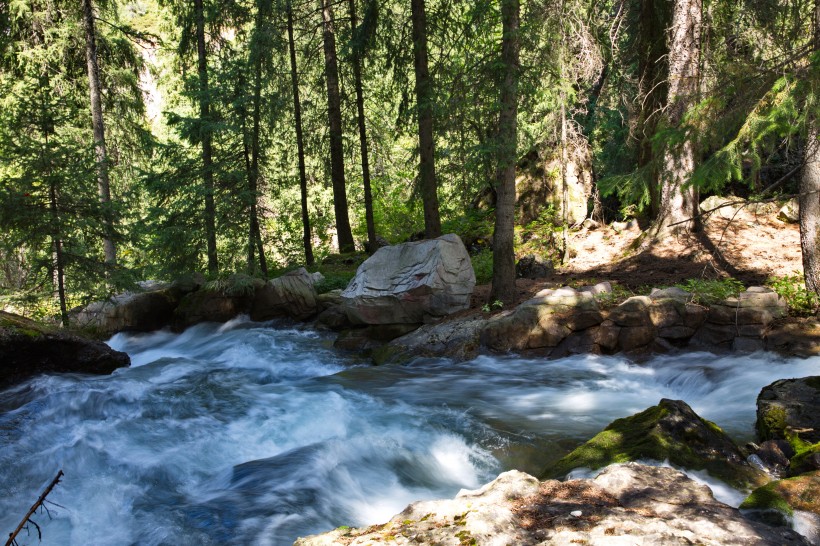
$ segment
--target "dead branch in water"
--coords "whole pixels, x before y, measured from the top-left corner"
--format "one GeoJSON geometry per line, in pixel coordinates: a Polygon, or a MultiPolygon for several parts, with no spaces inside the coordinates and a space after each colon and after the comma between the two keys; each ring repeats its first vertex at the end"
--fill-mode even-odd
{"type": "Polygon", "coordinates": [[[30,519],[40,507],[44,507],[43,503],[54,487],[59,483],[60,479],[64,474],[62,470],[60,470],[30,509],[13,533],[9,533],[9,538],[5,545],[6,546],[12,546],[17,544],[15,539],[22,529],[26,527],[27,523],[33,524],[38,531],[38,535],[41,540],[41,531],[39,525],[30,519]]]}

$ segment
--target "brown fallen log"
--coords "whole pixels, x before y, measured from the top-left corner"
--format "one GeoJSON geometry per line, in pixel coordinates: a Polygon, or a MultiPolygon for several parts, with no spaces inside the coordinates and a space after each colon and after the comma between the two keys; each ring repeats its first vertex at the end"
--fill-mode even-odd
{"type": "Polygon", "coordinates": [[[59,470],[57,474],[40,496],[38,500],[31,507],[26,515],[15,530],[15,531],[9,534],[9,538],[5,545],[6,546],[12,546],[16,544],[15,539],[22,529],[23,529],[29,521],[37,527],[39,535],[39,527],[37,524],[30,520],[31,516],[42,506],[47,496],[58,483],[64,474],[62,470],[59,470]]]}

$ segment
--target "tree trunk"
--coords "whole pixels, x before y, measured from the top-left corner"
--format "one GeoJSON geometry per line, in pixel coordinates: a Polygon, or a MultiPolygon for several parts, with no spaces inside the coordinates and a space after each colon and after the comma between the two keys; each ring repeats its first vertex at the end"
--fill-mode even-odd
{"type": "MultiPolygon", "coordinates": [[[[667,117],[670,127],[679,127],[686,112],[698,98],[702,10],[702,0],[676,0],[674,5],[669,52],[669,87],[667,101],[667,117]]],[[[694,144],[691,138],[686,138],[678,146],[667,146],[664,153],[660,184],[659,209],[656,221],[657,233],[659,237],[670,227],[677,229],[693,229],[693,222],[686,222],[695,217],[697,204],[695,188],[686,185],[695,166],[695,155],[694,144]]]]}
{"type": "Polygon", "coordinates": [[[666,0],[641,0],[639,15],[639,31],[636,45],[638,52],[638,97],[640,101],[640,110],[638,122],[638,168],[651,168],[649,187],[652,218],[657,217],[660,209],[660,195],[657,168],[652,168],[653,153],[651,139],[654,135],[667,97],[668,85],[667,45],[665,32],[671,22],[671,15],[666,0]]]}
{"type": "MultiPolygon", "coordinates": [[[[261,99],[262,77],[262,57],[259,51],[251,52],[253,68],[253,92],[252,103],[253,111],[251,143],[251,160],[248,183],[248,189],[250,197],[249,210],[249,257],[253,254],[253,248],[255,245],[259,260],[260,271],[266,276],[268,272],[267,265],[258,217],[259,184],[260,174],[259,164],[260,154],[260,124],[262,103],[261,99]]],[[[257,9],[256,28],[260,28],[263,23],[264,14],[261,5],[257,9]]]]}
{"type": "MultiPolygon", "coordinates": [[[[799,186],[799,219],[802,257],[805,283],[808,290],[820,295],[820,230],[818,226],[820,219],[820,124],[817,117],[814,113],[810,112],[807,116],[807,136],[804,157],[804,161],[799,186]]],[[[815,0],[814,31],[813,35],[815,52],[820,51],[820,0],[815,0]]]]}
{"type": "Polygon", "coordinates": [[[349,220],[345,181],[343,150],[343,136],[337,61],[334,24],[331,0],[321,0],[323,21],[323,39],[325,62],[325,71],[328,101],[328,113],[330,140],[331,175],[334,199],[334,207],[339,250],[343,253],[356,251],[349,220]]]}
{"type": "Polygon", "coordinates": [[[202,147],[204,199],[205,205],[205,223],[208,265],[209,274],[218,274],[218,264],[216,242],[216,230],[212,149],[212,131],[210,115],[210,104],[206,48],[205,43],[205,22],[203,0],[194,0],[196,34],[198,62],[200,135],[202,147]]]}
{"type": "Polygon", "coordinates": [[[415,87],[419,133],[419,154],[420,158],[419,177],[419,185],[422,195],[426,238],[434,238],[441,235],[441,228],[435,169],[435,152],[433,132],[433,108],[434,102],[432,82],[429,75],[426,28],[425,0],[411,0],[412,31],[414,55],[415,87]]]}
{"type": "Polygon", "coordinates": [[[493,246],[493,280],[490,301],[499,300],[506,304],[514,303],[516,296],[515,281],[514,228],[515,194],[515,168],[517,157],[517,114],[519,63],[519,0],[501,0],[502,36],[502,53],[501,57],[504,73],[500,99],[501,106],[498,135],[498,163],[496,191],[497,195],[496,212],[493,246]]]}
{"type": "Polygon", "coordinates": [[[351,38],[353,42],[351,50],[357,109],[357,119],[359,132],[365,211],[366,225],[368,238],[367,251],[371,254],[377,250],[370,175],[369,156],[364,109],[363,88],[361,74],[363,44],[355,43],[357,22],[355,0],[348,0],[349,12],[351,27],[351,38]]]}
{"type": "Polygon", "coordinates": [[[104,214],[104,236],[103,243],[105,262],[109,265],[116,265],[116,248],[113,240],[114,232],[113,212],[110,205],[111,199],[105,132],[102,108],[101,88],[97,53],[94,16],[91,0],[83,0],[84,28],[85,26],[87,67],[89,82],[93,135],[97,167],[98,191],[104,214]]]}
{"type": "Polygon", "coordinates": [[[49,209],[52,221],[51,234],[53,253],[53,259],[54,285],[55,287],[60,309],[61,322],[64,327],[68,327],[69,323],[66,300],[65,280],[63,246],[61,236],[59,213],[56,183],[51,179],[49,190],[49,209]]]}
{"type": "Polygon", "coordinates": [[[302,125],[301,110],[294,38],[292,5],[289,0],[286,7],[287,13],[287,27],[290,55],[292,90],[294,105],[294,116],[297,145],[298,162],[300,181],[302,224],[303,222],[303,242],[306,264],[311,267],[314,263],[314,258],[312,250],[312,239],[308,207],[307,183],[302,125]]]}

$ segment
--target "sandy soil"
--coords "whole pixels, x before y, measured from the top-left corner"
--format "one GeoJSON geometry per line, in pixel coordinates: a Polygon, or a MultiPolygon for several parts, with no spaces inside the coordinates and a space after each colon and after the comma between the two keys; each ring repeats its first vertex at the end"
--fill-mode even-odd
{"type": "MultiPolygon", "coordinates": [[[[559,268],[551,277],[538,281],[518,279],[519,301],[524,301],[542,288],[570,284],[588,284],[607,280],[634,291],[646,286],[667,286],[690,279],[715,279],[733,277],[748,285],[763,285],[769,277],[802,274],[802,266],[798,225],[778,221],[776,208],[771,207],[757,211],[722,209],[704,219],[702,231],[668,237],[659,243],[648,240],[636,225],[627,226],[615,224],[594,229],[583,229],[571,235],[572,260],[559,268]]],[[[472,305],[479,307],[487,301],[489,286],[476,287],[472,305]]]]}

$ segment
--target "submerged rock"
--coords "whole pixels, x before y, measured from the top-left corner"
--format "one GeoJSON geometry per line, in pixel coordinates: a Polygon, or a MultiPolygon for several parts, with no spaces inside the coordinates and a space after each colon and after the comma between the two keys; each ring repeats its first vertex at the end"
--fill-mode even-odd
{"type": "Polygon", "coordinates": [[[758,486],[768,481],[766,474],[748,463],[739,448],[717,425],[700,417],[683,401],[663,399],[659,404],[633,416],[616,420],[606,427],[603,431],[547,469],[544,473],[545,477],[557,478],[566,476],[571,470],[579,468],[598,469],[614,463],[644,460],[668,461],[677,466],[693,470],[703,470],[737,488],[746,489],[758,486]]]}
{"type": "Polygon", "coordinates": [[[475,276],[467,250],[457,235],[449,234],[435,239],[409,243],[381,248],[358,268],[356,275],[341,295],[342,299],[341,306],[352,324],[420,324],[433,321],[458,311],[468,308],[475,284],[475,276]]]}
{"type": "Polygon", "coordinates": [[[84,338],[64,331],[52,330],[34,322],[19,316],[0,311],[0,389],[41,373],[60,372],[100,374],[111,374],[115,369],[130,366],[130,360],[127,354],[112,349],[104,343],[84,338]]]}
{"type": "Polygon", "coordinates": [[[516,471],[505,472],[492,482],[475,491],[462,491],[452,500],[429,501],[412,504],[385,524],[356,529],[342,527],[328,533],[297,539],[295,546],[361,545],[377,544],[498,545],[524,546],[582,544],[608,546],[615,544],[640,544],[645,546],[692,545],[724,546],[807,545],[808,541],[790,529],[771,527],[763,523],[746,520],[739,511],[716,500],[707,486],[696,483],[677,470],[632,464],[609,467],[595,479],[541,482],[529,475],[516,471]]]}

